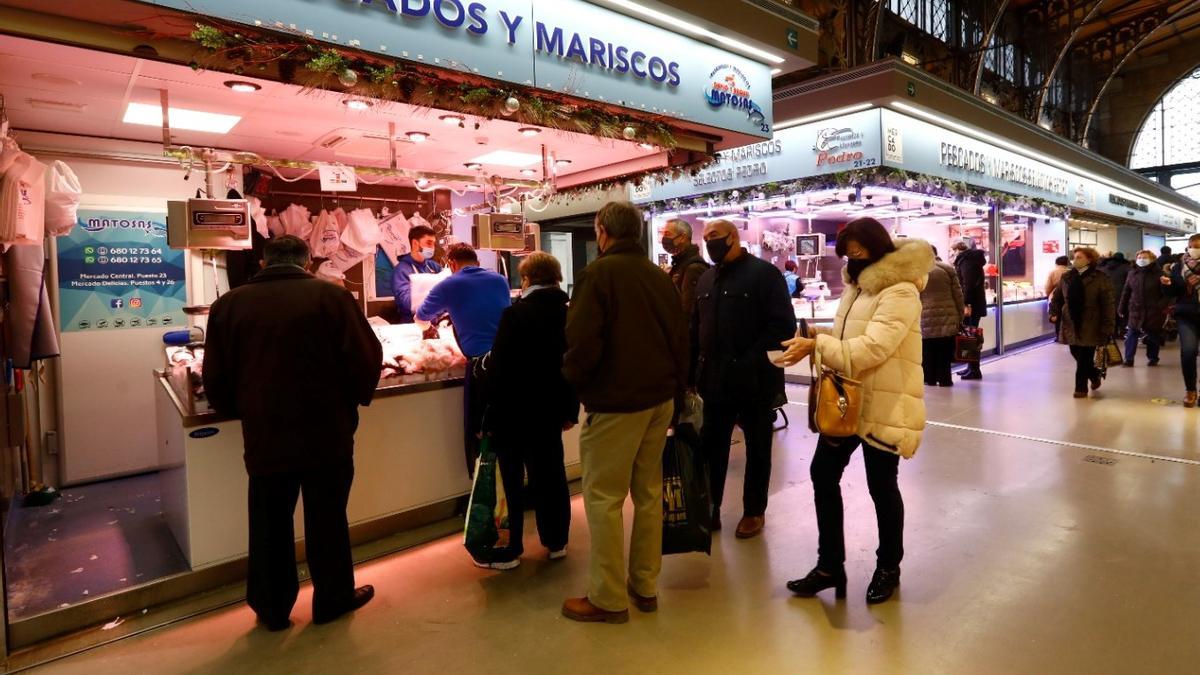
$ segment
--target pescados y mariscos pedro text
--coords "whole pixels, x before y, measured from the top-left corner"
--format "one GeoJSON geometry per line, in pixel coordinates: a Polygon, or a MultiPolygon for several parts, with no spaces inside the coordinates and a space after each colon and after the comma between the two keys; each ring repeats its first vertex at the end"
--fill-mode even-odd
{"type": "MultiPolygon", "coordinates": [[[[561,27],[548,26],[543,22],[535,21],[535,51],[556,55],[561,58],[577,60],[586,65],[593,65],[619,73],[631,73],[639,79],[650,79],[673,87],[680,85],[679,63],[646,52],[592,37],[585,37],[576,32],[566,34],[561,27]]],[[[346,0],[386,11],[401,17],[422,18],[432,14],[441,25],[451,29],[464,28],[468,33],[483,36],[492,28],[487,19],[488,6],[478,2],[464,3],[460,0],[346,0]]],[[[507,35],[508,45],[516,44],[518,31],[526,18],[500,9],[497,13],[507,35]]]]}

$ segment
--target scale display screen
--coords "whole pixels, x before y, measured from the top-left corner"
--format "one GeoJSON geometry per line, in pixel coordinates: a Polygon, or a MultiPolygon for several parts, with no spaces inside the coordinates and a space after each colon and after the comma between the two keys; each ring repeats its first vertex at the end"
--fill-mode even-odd
{"type": "Polygon", "coordinates": [[[226,230],[237,227],[243,227],[245,223],[245,217],[243,213],[200,211],[192,211],[192,229],[211,230],[226,230]]]}

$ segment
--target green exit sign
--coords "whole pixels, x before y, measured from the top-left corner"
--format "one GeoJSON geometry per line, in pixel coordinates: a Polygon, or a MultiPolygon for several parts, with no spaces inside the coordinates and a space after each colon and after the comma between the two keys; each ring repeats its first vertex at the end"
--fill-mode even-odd
{"type": "Polygon", "coordinates": [[[799,38],[797,29],[793,28],[789,28],[786,32],[786,39],[788,47],[793,50],[798,50],[799,38]]]}

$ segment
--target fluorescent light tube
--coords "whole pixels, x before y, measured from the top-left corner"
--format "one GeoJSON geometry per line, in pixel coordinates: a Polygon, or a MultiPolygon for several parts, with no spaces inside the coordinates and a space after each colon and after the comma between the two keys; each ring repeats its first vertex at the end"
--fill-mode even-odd
{"type": "MultiPolygon", "coordinates": [[[[168,109],[169,124],[173,129],[222,134],[226,134],[242,119],[240,116],[214,113],[172,107],[168,109]]],[[[124,123],[161,127],[162,117],[161,106],[154,104],[130,103],[123,118],[124,123]]]]}
{"type": "Polygon", "coordinates": [[[741,41],[725,36],[693,23],[684,20],[670,14],[646,7],[630,0],[607,0],[608,3],[624,8],[632,12],[664,23],[693,35],[707,38],[729,47],[746,53],[774,64],[784,63],[785,59],[765,50],[760,49],[741,41]]]}

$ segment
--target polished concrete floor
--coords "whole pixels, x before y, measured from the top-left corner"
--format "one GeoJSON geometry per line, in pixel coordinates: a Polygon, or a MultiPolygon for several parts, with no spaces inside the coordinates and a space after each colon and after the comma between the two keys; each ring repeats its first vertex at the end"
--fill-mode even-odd
{"type": "MultiPolygon", "coordinates": [[[[549,563],[532,539],[524,566],[509,574],[472,568],[456,536],[361,566],[358,581],[375,584],[379,597],[355,616],[327,626],[312,626],[305,587],[290,632],[272,635],[254,627],[251,613],[243,604],[58,661],[42,669],[48,673],[786,673],[1194,673],[1200,658],[1196,629],[1200,614],[1200,457],[1199,410],[1183,410],[1176,352],[1167,351],[1162,367],[1114,370],[1096,399],[1071,399],[1071,362],[1065,348],[1050,345],[986,365],[984,381],[928,392],[931,424],[921,452],[900,469],[908,514],[903,588],[894,602],[869,609],[862,597],[873,567],[875,525],[860,458],[855,458],[845,476],[850,598],[792,599],[783,584],[812,567],[816,537],[807,467],[815,440],[802,425],[803,407],[791,406],[793,427],[777,435],[772,499],[765,536],[738,542],[729,528],[714,544],[713,555],[670,556],[664,563],[659,614],[633,616],[629,625],[579,625],[559,617],[561,599],[584,588],[587,532],[578,498],[569,559],[549,563]]],[[[741,453],[736,447],[726,504],[740,504],[741,453]]],[[[792,400],[803,401],[803,388],[793,389],[792,400]]]]}

